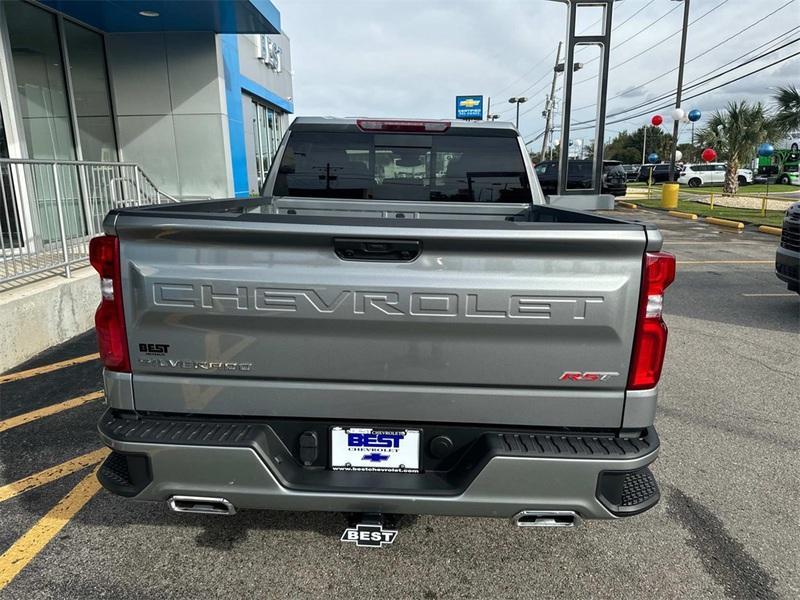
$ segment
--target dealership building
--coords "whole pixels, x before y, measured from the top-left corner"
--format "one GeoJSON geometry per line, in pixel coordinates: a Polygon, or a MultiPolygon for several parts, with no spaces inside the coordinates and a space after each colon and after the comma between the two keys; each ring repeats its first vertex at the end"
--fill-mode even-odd
{"type": "Polygon", "coordinates": [[[0,156],[23,159],[135,163],[158,190],[179,200],[211,197],[246,196],[257,193],[293,109],[290,46],[288,37],[281,31],[280,12],[267,0],[2,0],[0,10],[0,156]]]}
{"type": "Polygon", "coordinates": [[[280,12],[267,0],[0,0],[0,316],[1,372],[91,327],[98,300],[97,276],[88,265],[88,240],[102,233],[104,216],[113,208],[210,198],[247,197],[258,193],[293,111],[290,42],[281,27],[280,12]]]}

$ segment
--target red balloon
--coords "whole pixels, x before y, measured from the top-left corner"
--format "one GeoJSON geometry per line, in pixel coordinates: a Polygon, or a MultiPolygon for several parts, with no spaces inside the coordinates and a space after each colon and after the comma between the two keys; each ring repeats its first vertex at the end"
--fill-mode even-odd
{"type": "Polygon", "coordinates": [[[707,148],[702,152],[701,156],[704,161],[709,162],[713,161],[717,157],[717,153],[711,148],[707,148]]]}
{"type": "Polygon", "coordinates": [[[661,125],[663,121],[663,118],[659,115],[654,115],[651,120],[652,125],[657,126],[661,125]]]}

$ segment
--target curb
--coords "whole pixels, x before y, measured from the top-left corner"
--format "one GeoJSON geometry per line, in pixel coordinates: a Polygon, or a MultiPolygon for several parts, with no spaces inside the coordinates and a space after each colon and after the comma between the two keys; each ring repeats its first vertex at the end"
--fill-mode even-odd
{"type": "Polygon", "coordinates": [[[708,223],[739,230],[744,230],[744,223],[742,222],[725,219],[714,217],[705,217],[705,221],[708,223]]]}
{"type": "Polygon", "coordinates": [[[778,236],[782,236],[782,229],[777,227],[762,225],[757,228],[759,232],[765,233],[778,236]]]}
{"type": "Polygon", "coordinates": [[[697,214],[678,211],[671,210],[666,213],[674,217],[681,218],[691,220],[697,220],[698,216],[697,214]]]}
{"type": "Polygon", "coordinates": [[[634,209],[638,209],[638,205],[634,203],[626,202],[622,201],[618,201],[617,204],[625,208],[634,209]]]}

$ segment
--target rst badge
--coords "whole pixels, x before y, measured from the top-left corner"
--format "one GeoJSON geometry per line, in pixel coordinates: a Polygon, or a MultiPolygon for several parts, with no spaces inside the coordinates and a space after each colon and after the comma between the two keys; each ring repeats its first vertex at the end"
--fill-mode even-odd
{"type": "Polygon", "coordinates": [[[609,379],[621,375],[617,372],[577,372],[565,371],[559,378],[560,381],[594,382],[605,381],[609,379]]]}
{"type": "Polygon", "coordinates": [[[392,544],[397,536],[397,530],[384,529],[381,523],[371,524],[358,523],[355,527],[348,527],[343,533],[341,537],[341,542],[353,542],[359,547],[379,547],[392,544]]]}
{"type": "Polygon", "coordinates": [[[353,428],[333,427],[331,431],[331,466],[333,470],[384,471],[416,473],[420,470],[419,452],[420,438],[420,430],[388,430],[373,428],[353,428]]]}

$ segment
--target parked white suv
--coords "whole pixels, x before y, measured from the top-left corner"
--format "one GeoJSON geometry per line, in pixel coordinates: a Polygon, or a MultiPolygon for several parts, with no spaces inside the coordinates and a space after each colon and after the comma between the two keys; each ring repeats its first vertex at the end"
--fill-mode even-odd
{"type": "MultiPolygon", "coordinates": [[[[725,182],[726,163],[704,163],[702,164],[688,164],[684,166],[678,178],[678,183],[692,187],[698,187],[702,185],[717,184],[721,184],[725,182]]],[[[741,168],[737,170],[737,176],[739,185],[745,185],[753,182],[753,171],[741,168]]]]}

